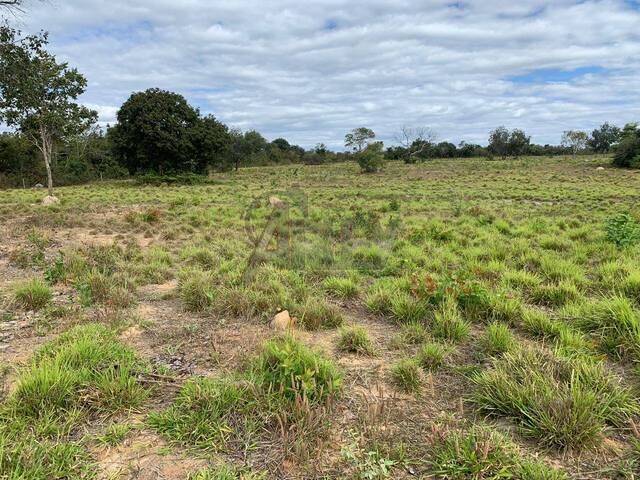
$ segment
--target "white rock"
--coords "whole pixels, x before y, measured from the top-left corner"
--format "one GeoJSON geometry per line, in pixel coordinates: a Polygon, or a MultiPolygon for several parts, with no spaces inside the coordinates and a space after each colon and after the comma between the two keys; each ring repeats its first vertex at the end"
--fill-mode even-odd
{"type": "Polygon", "coordinates": [[[59,202],[59,199],[56,197],[47,195],[47,196],[43,198],[42,203],[44,206],[52,205],[59,202]]]}
{"type": "Polygon", "coordinates": [[[601,166],[600,166],[596,168],[597,171],[601,171],[605,170],[605,168],[601,166]]]}

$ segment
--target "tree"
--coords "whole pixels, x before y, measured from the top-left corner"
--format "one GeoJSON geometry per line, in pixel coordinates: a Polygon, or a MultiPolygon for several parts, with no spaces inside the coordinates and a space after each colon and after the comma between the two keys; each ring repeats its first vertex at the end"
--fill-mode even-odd
{"type": "Polygon", "coordinates": [[[527,136],[523,130],[519,129],[515,129],[510,132],[508,143],[508,147],[507,149],[509,154],[516,157],[526,154],[530,145],[530,137],[527,136]]]}
{"type": "Polygon", "coordinates": [[[613,146],[619,141],[621,132],[619,128],[606,122],[597,129],[593,130],[590,137],[587,142],[588,146],[596,153],[606,153],[610,151],[613,146]]]}
{"type": "Polygon", "coordinates": [[[161,174],[188,169],[191,159],[192,148],[190,131],[197,126],[199,117],[198,112],[179,94],[155,88],[142,92],[133,93],[117,112],[117,125],[113,127],[112,135],[115,155],[124,166],[132,173],[153,171],[161,174]]]}
{"type": "Polygon", "coordinates": [[[509,143],[509,139],[510,135],[508,130],[504,126],[500,126],[490,132],[488,150],[493,154],[500,156],[505,159],[508,153],[509,143]]]}
{"type": "Polygon", "coordinates": [[[405,163],[415,163],[420,158],[425,158],[429,149],[436,140],[437,136],[434,131],[426,127],[411,127],[403,126],[400,131],[396,136],[395,140],[399,143],[404,150],[404,159],[405,163]]]}
{"type": "Polygon", "coordinates": [[[219,170],[226,170],[230,168],[232,159],[231,150],[232,140],[228,130],[227,126],[220,122],[212,115],[206,115],[198,120],[194,126],[190,129],[190,141],[192,149],[191,170],[195,172],[202,173],[206,172],[208,167],[213,167],[219,170]]]}
{"type": "Polygon", "coordinates": [[[586,132],[577,130],[569,130],[563,132],[561,141],[561,145],[565,147],[570,148],[574,156],[581,150],[583,150],[586,146],[588,136],[586,132]]]}
{"type": "Polygon", "coordinates": [[[42,154],[47,174],[48,195],[53,196],[53,181],[51,169],[52,156],[55,143],[70,136],[79,134],[87,130],[97,119],[97,113],[75,102],[84,91],[87,83],[85,77],[74,68],[69,68],[68,63],[58,63],[53,55],[47,52],[48,37],[45,32],[20,38],[21,32],[5,25],[0,28],[0,117],[8,126],[16,128],[30,139],[42,154]]]}
{"type": "Polygon", "coordinates": [[[625,126],[620,135],[620,140],[613,159],[613,165],[618,167],[629,168],[640,168],[640,128],[637,123],[630,123],[625,126]]]}
{"type": "Polygon", "coordinates": [[[271,142],[272,145],[278,148],[283,151],[288,151],[292,148],[290,144],[286,139],[282,138],[277,138],[271,142]]]}
{"type": "Polygon", "coordinates": [[[356,159],[363,173],[374,173],[382,170],[384,165],[383,142],[373,142],[375,143],[368,144],[364,150],[356,154],[356,159]]]}
{"type": "Polygon", "coordinates": [[[345,146],[350,149],[352,149],[357,152],[361,152],[375,137],[375,133],[370,129],[365,127],[361,127],[352,130],[351,132],[345,135],[345,146]]]}

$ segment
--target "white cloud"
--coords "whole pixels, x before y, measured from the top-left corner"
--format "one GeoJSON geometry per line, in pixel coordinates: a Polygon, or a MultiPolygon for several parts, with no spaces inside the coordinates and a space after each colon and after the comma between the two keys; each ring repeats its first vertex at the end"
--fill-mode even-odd
{"type": "Polygon", "coordinates": [[[33,3],[24,21],[26,30],[47,29],[51,34],[52,50],[88,76],[89,88],[83,100],[98,109],[102,122],[113,122],[116,110],[131,92],[157,86],[178,91],[203,110],[232,125],[260,130],[270,138],[282,136],[308,147],[320,141],[340,149],[345,131],[362,124],[372,128],[384,139],[391,140],[402,124],[431,126],[443,140],[485,142],[488,130],[500,124],[526,129],[539,143],[557,143],[564,128],[590,129],[607,120],[619,124],[640,118],[640,35],[640,12],[621,0],[503,2],[499,0],[453,1],[366,1],[324,0],[302,2],[291,0],[217,0],[51,0],[45,4],[33,3]],[[600,65],[606,71],[555,83],[514,83],[506,79],[540,69],[573,69],[600,65]]]}

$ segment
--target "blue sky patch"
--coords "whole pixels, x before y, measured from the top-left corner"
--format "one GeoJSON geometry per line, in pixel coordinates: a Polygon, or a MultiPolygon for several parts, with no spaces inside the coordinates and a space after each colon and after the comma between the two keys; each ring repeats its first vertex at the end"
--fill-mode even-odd
{"type": "Polygon", "coordinates": [[[536,69],[522,75],[518,75],[507,77],[507,80],[519,84],[536,84],[545,83],[568,82],[588,74],[602,74],[608,71],[604,67],[598,66],[587,66],[569,70],[555,69],[551,68],[547,69],[536,69]]]}

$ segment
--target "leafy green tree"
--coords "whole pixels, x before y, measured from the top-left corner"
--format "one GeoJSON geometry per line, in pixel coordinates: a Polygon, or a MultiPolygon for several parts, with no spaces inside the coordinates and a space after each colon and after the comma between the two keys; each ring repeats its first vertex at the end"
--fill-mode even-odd
{"type": "Polygon", "coordinates": [[[623,129],[620,136],[620,140],[617,146],[613,161],[614,166],[626,168],[640,168],[640,128],[637,123],[628,123],[623,129]]]}
{"type": "Polygon", "coordinates": [[[97,113],[75,102],[84,91],[87,83],[85,77],[74,68],[69,68],[68,63],[58,63],[53,55],[46,51],[48,37],[46,33],[42,33],[21,37],[21,32],[5,25],[0,27],[0,117],[8,126],[16,128],[33,142],[42,155],[47,174],[48,195],[53,196],[52,160],[54,147],[57,142],[86,131],[97,120],[97,113]]]}
{"type": "Polygon", "coordinates": [[[507,149],[509,154],[515,157],[518,157],[527,153],[530,145],[530,137],[526,135],[524,131],[520,129],[514,129],[509,133],[508,147],[507,149]]]}
{"type": "Polygon", "coordinates": [[[192,171],[202,173],[207,171],[207,168],[211,167],[221,170],[227,170],[231,168],[232,160],[231,150],[232,140],[228,130],[227,126],[220,122],[212,115],[206,115],[198,120],[194,126],[190,129],[190,139],[192,151],[191,167],[192,171]]]}
{"type": "Polygon", "coordinates": [[[375,133],[371,129],[364,127],[360,127],[353,130],[345,135],[345,147],[353,150],[357,152],[361,152],[375,137],[375,133]]]}
{"type": "Polygon", "coordinates": [[[192,130],[197,126],[199,118],[198,111],[189,105],[185,98],[179,94],[155,88],[133,93],[117,112],[118,123],[113,128],[111,133],[116,157],[131,173],[146,172],[156,172],[161,174],[192,169],[192,130]]]}
{"type": "Polygon", "coordinates": [[[286,139],[282,138],[277,138],[271,142],[271,146],[272,145],[278,148],[283,151],[287,151],[291,149],[291,145],[290,144],[286,139]]]}
{"type": "Polygon", "coordinates": [[[383,150],[383,142],[375,142],[366,146],[366,148],[360,152],[356,154],[356,159],[363,173],[374,173],[382,170],[385,162],[383,150]]]}
{"type": "Polygon", "coordinates": [[[621,132],[618,127],[605,122],[597,129],[593,130],[590,137],[587,142],[588,146],[596,153],[608,153],[614,145],[619,141],[621,132]]]}
{"type": "Polygon", "coordinates": [[[505,159],[508,154],[509,144],[509,131],[504,126],[500,126],[490,132],[488,149],[492,154],[497,155],[505,159]]]}
{"type": "Polygon", "coordinates": [[[586,147],[588,136],[586,132],[578,130],[569,130],[563,132],[561,141],[561,145],[567,148],[569,148],[574,156],[580,151],[586,147]]]}

